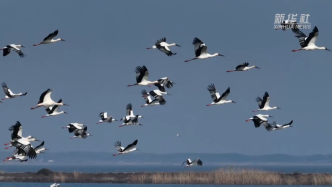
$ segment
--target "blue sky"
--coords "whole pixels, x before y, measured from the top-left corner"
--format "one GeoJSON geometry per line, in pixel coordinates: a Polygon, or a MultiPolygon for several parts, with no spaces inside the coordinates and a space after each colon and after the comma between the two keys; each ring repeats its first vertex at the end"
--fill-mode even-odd
{"type": "MultiPolygon", "coordinates": [[[[291,31],[277,31],[273,29],[275,13],[310,14],[309,22],[320,30],[317,45],[332,48],[332,28],[327,18],[332,2],[326,1],[211,1],[204,3],[200,1],[125,1],[81,1],[21,1],[20,3],[8,1],[2,3],[0,9],[3,16],[1,35],[1,46],[13,43],[27,46],[21,50],[28,56],[22,59],[13,53],[6,57],[1,57],[0,80],[6,82],[14,93],[28,91],[27,96],[5,101],[0,106],[1,127],[0,140],[4,143],[10,140],[10,133],[7,129],[17,121],[22,123],[24,136],[32,135],[45,141],[45,146],[53,151],[106,151],[114,153],[113,143],[119,140],[126,144],[138,139],[138,147],[142,152],[165,153],[187,152],[206,153],[239,153],[255,155],[260,154],[283,153],[295,155],[332,154],[330,140],[332,127],[330,121],[330,111],[332,90],[330,86],[331,52],[326,51],[298,52],[292,54],[291,50],[301,47],[291,31]],[[165,96],[167,104],[163,106],[140,108],[144,101],[140,93],[142,89],[152,89],[147,87],[126,87],[135,82],[135,66],[146,65],[150,73],[150,81],[167,76],[177,84],[167,91],[173,96],[165,96]],[[273,120],[281,124],[294,120],[293,127],[282,131],[268,132],[263,128],[255,129],[253,123],[244,121],[253,116],[252,110],[257,109],[256,96],[262,97],[265,91],[269,92],[271,99],[270,106],[278,106],[283,109],[263,113],[274,116],[273,120]],[[70,114],[41,119],[46,114],[44,108],[29,110],[37,104],[40,94],[48,88],[53,89],[52,98],[56,101],[61,98],[71,106],[61,108],[70,114]],[[119,128],[120,123],[104,124],[96,125],[99,113],[104,111],[118,119],[125,115],[125,106],[132,102],[134,113],[145,116],[140,122],[144,127],[136,126],[119,128]],[[192,41],[195,36],[207,44],[209,53],[220,53],[226,56],[184,63],[184,60],[194,58],[192,41]],[[213,82],[220,93],[230,87],[231,92],[228,98],[238,103],[206,107],[211,101],[210,95],[206,88],[213,82]],[[73,135],[60,128],[72,122],[82,123],[88,126],[88,132],[95,136],[84,139],[68,140],[73,135]],[[183,46],[171,48],[177,55],[169,57],[157,50],[145,50],[162,37],[166,37],[168,42],[174,42],[183,46]],[[59,28],[59,36],[67,41],[50,45],[31,46],[59,28]],[[245,61],[262,68],[244,72],[225,73],[245,61]],[[176,137],[177,133],[183,134],[181,138],[176,137]]],[[[307,34],[312,30],[302,30],[307,34]]]]}

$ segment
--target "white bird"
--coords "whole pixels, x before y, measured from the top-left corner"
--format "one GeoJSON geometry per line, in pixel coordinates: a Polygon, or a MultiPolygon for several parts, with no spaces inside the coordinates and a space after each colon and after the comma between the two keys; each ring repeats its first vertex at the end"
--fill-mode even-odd
{"type": "Polygon", "coordinates": [[[121,142],[119,141],[115,142],[115,145],[114,145],[116,149],[118,152],[117,154],[113,154],[113,156],[120,155],[120,154],[124,154],[132,152],[136,150],[140,150],[136,148],[136,147],[138,140],[136,140],[131,144],[129,144],[126,148],[122,147],[121,146],[121,142]]]}
{"type": "Polygon", "coordinates": [[[267,131],[271,131],[275,130],[274,127],[275,126],[272,126],[269,122],[265,121],[263,122],[262,123],[263,127],[264,126],[267,131]]]}
{"type": "Polygon", "coordinates": [[[230,70],[226,72],[242,71],[246,71],[254,68],[261,69],[259,67],[255,66],[250,66],[249,68],[249,63],[247,62],[243,63],[245,64],[238,65],[234,70],[230,70]]]}
{"type": "Polygon", "coordinates": [[[120,119],[120,121],[123,121],[123,124],[120,126],[118,127],[121,127],[129,125],[138,125],[143,126],[143,125],[138,123],[138,118],[143,118],[143,116],[139,115],[134,115],[132,108],[132,104],[130,102],[128,105],[127,103],[126,110],[126,116],[120,119]]]}
{"type": "Polygon", "coordinates": [[[19,162],[25,162],[29,160],[24,158],[26,157],[26,156],[18,154],[14,154],[10,157],[8,157],[3,161],[17,160],[21,161],[19,162]]]}
{"type": "Polygon", "coordinates": [[[35,159],[37,156],[37,155],[29,140],[26,138],[22,138],[18,139],[11,143],[11,146],[4,148],[6,149],[11,148],[9,147],[13,146],[20,150],[24,151],[27,156],[31,159],[35,159]]]}
{"type": "Polygon", "coordinates": [[[151,99],[153,98],[149,95],[148,94],[146,90],[142,90],[142,92],[141,92],[146,102],[147,103],[141,106],[142,107],[153,106],[158,105],[162,105],[166,104],[166,102],[162,96],[156,96],[156,98],[151,99]],[[144,97],[145,96],[147,97],[144,97]]]}
{"type": "Polygon", "coordinates": [[[2,85],[3,90],[6,96],[4,96],[6,97],[1,100],[4,100],[14,98],[20,96],[24,96],[28,93],[27,92],[23,93],[15,94],[8,88],[5,82],[3,82],[2,85]]]}
{"type": "Polygon", "coordinates": [[[162,52],[166,54],[168,56],[176,55],[178,53],[172,53],[172,52],[168,47],[172,46],[176,46],[181,47],[181,46],[175,43],[171,43],[171,44],[166,43],[166,39],[165,37],[159,40],[157,40],[157,42],[150,48],[146,48],[149,49],[153,49],[157,48],[158,49],[162,52]]]}
{"type": "Polygon", "coordinates": [[[196,37],[195,37],[192,44],[194,45],[195,56],[196,56],[195,58],[188,60],[184,61],[187,62],[198,59],[205,59],[217,56],[225,56],[218,53],[212,54],[207,53],[207,47],[201,40],[196,37]]]}
{"type": "Polygon", "coordinates": [[[292,29],[292,31],[297,35],[294,37],[297,37],[301,46],[301,48],[296,50],[292,50],[292,52],[296,52],[302,50],[326,50],[330,51],[332,50],[325,48],[327,47],[317,47],[316,44],[315,44],[318,37],[319,32],[316,26],[315,26],[313,30],[309,35],[308,37],[302,32],[297,28],[292,29]]]}
{"type": "Polygon", "coordinates": [[[275,122],[272,123],[273,127],[274,125],[274,130],[281,130],[285,128],[292,127],[294,127],[292,125],[293,121],[292,119],[292,121],[286,124],[282,125],[280,125],[275,122]]]}
{"type": "Polygon", "coordinates": [[[42,93],[39,99],[39,101],[36,107],[32,107],[31,110],[34,109],[35,109],[42,106],[47,107],[53,106],[54,105],[58,105],[69,106],[69,105],[62,103],[64,102],[57,103],[52,100],[51,97],[52,90],[51,89],[47,89],[46,91],[42,93]]]}
{"type": "Polygon", "coordinates": [[[155,83],[154,85],[159,89],[156,89],[147,93],[147,95],[143,95],[142,97],[146,97],[149,96],[149,95],[154,97],[157,98],[157,96],[168,95],[172,96],[170,95],[172,94],[167,93],[164,85],[159,83],[155,83]]]}
{"type": "Polygon", "coordinates": [[[268,92],[265,92],[264,97],[263,95],[263,100],[259,97],[256,98],[257,104],[258,102],[259,109],[255,111],[252,112],[256,112],[261,111],[266,111],[276,109],[282,109],[276,106],[275,107],[271,107],[269,106],[270,98],[268,92]]]}
{"type": "Polygon", "coordinates": [[[78,129],[74,130],[74,136],[69,139],[71,139],[80,138],[85,139],[89,136],[93,136],[92,134],[86,133],[87,129],[87,126],[84,126],[83,129],[78,129]]]}
{"type": "MultiPolygon", "coordinates": [[[[43,118],[51,116],[54,116],[62,114],[68,114],[68,113],[64,111],[60,111],[59,113],[58,109],[60,108],[60,105],[55,105],[48,107],[44,110],[48,113],[44,116],[41,117],[43,118]]],[[[58,102],[58,103],[62,103],[62,99],[61,98],[58,102]]]]}
{"type": "Polygon", "coordinates": [[[61,187],[61,185],[56,183],[52,184],[51,183],[50,187],[61,187]]]}
{"type": "MultiPolygon", "coordinates": [[[[7,157],[7,159],[3,161],[16,160],[20,160],[20,162],[23,162],[29,160],[27,159],[23,159],[26,157],[26,153],[22,150],[18,149],[16,149],[11,157],[7,157]]],[[[42,152],[49,149],[44,148],[40,148],[44,146],[44,140],[42,143],[34,148],[33,149],[35,150],[36,154],[44,153],[42,152]]]]}
{"type": "Polygon", "coordinates": [[[203,164],[202,161],[198,158],[192,161],[189,157],[187,160],[182,163],[182,165],[186,163],[186,167],[195,166],[195,165],[200,166],[204,165],[203,164]]]}
{"type": "Polygon", "coordinates": [[[22,59],[25,56],[21,50],[20,51],[20,47],[26,48],[22,45],[10,44],[8,45],[2,49],[0,49],[1,50],[3,50],[3,56],[8,56],[6,55],[10,54],[11,50],[15,51],[22,59]]]}
{"type": "Polygon", "coordinates": [[[118,121],[117,120],[112,118],[112,116],[107,116],[107,112],[101,112],[99,115],[101,119],[97,124],[104,123],[105,122],[110,123],[114,121],[118,121]]]}
{"type": "Polygon", "coordinates": [[[44,38],[44,40],[38,44],[34,44],[33,46],[37,46],[43,44],[47,44],[54,43],[60,41],[65,41],[65,40],[60,38],[56,39],[52,39],[58,35],[58,30],[57,30],[55,31],[54,32],[49,34],[48,36],[44,38]]]}
{"type": "Polygon", "coordinates": [[[22,138],[23,138],[30,142],[33,141],[40,141],[38,140],[34,137],[30,136],[30,135],[26,137],[23,137],[22,132],[23,134],[23,128],[20,122],[18,121],[14,124],[16,125],[12,125],[8,130],[12,132],[11,135],[11,141],[9,143],[3,144],[6,145],[11,145],[7,148],[12,147],[12,142],[14,142],[19,139],[22,138]]]}
{"type": "Polygon", "coordinates": [[[219,92],[216,89],[214,85],[215,84],[212,84],[207,87],[209,88],[207,88],[210,93],[211,97],[213,101],[212,103],[207,105],[208,106],[215,105],[219,105],[227,103],[237,103],[234,101],[230,100],[226,100],[227,96],[230,94],[230,90],[229,86],[228,89],[220,96],[219,92]]]}
{"type": "Polygon", "coordinates": [[[266,115],[260,114],[258,114],[246,120],[248,122],[251,120],[253,120],[255,116],[259,118],[263,121],[269,121],[265,118],[268,117],[274,117],[267,114],[266,115]]]}
{"type": "Polygon", "coordinates": [[[77,123],[71,123],[66,126],[61,128],[66,129],[67,128],[69,132],[70,133],[71,133],[78,129],[84,129],[85,125],[77,123]]]}
{"type": "Polygon", "coordinates": [[[255,123],[254,124],[255,128],[261,127],[260,126],[264,121],[265,123],[265,121],[261,119],[261,118],[257,116],[254,116],[248,120],[246,120],[247,122],[251,120],[255,123]]]}
{"type": "MultiPolygon", "coordinates": [[[[299,26],[296,21],[289,20],[285,20],[279,25],[281,25],[281,29],[284,31],[287,29],[294,28],[299,28],[299,26]]],[[[274,30],[279,30],[280,28],[278,28],[274,30]]]]}
{"type": "Polygon", "coordinates": [[[158,81],[150,81],[148,80],[149,74],[149,72],[147,68],[143,64],[142,68],[141,66],[137,66],[135,70],[136,74],[136,83],[132,85],[128,85],[128,87],[137,85],[142,86],[144,86],[155,83],[158,83],[158,81]]]}

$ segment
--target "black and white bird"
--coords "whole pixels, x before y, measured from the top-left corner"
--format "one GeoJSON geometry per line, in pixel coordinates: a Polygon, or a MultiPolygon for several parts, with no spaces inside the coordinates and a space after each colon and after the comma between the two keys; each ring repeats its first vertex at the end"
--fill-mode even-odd
{"type": "MultiPolygon", "coordinates": [[[[48,113],[44,116],[41,117],[43,118],[51,116],[54,116],[62,114],[68,114],[68,113],[64,111],[60,111],[59,113],[58,109],[60,108],[60,105],[52,105],[54,106],[46,107],[45,111],[48,113]]],[[[58,103],[62,103],[62,99],[61,98],[58,102],[58,103]]]]}
{"type": "Polygon", "coordinates": [[[259,97],[256,98],[257,104],[258,102],[259,109],[255,111],[252,112],[265,111],[276,109],[282,109],[276,106],[272,107],[269,106],[270,98],[268,92],[265,92],[264,97],[263,95],[263,99],[262,99],[259,97]]]}
{"type": "Polygon", "coordinates": [[[159,83],[156,83],[154,84],[158,89],[153,90],[149,92],[147,92],[147,95],[142,95],[142,97],[146,97],[149,96],[149,95],[154,97],[157,98],[157,96],[168,95],[172,96],[170,95],[172,94],[167,93],[164,85],[159,83]]]}
{"type": "Polygon", "coordinates": [[[62,102],[56,103],[58,102],[54,102],[51,98],[52,90],[50,89],[48,89],[42,93],[39,99],[39,101],[36,107],[32,107],[31,109],[35,109],[42,106],[47,107],[56,106],[54,105],[66,106],[70,106],[62,102]]]}
{"type": "Polygon", "coordinates": [[[260,114],[258,114],[246,120],[248,123],[249,121],[254,119],[254,117],[258,117],[259,118],[263,121],[268,121],[267,118],[268,117],[272,117],[270,118],[274,117],[267,114],[266,115],[260,114]]]}
{"type": "Polygon", "coordinates": [[[118,127],[121,127],[129,125],[138,125],[143,126],[143,125],[138,123],[138,118],[143,118],[143,116],[139,115],[134,115],[132,107],[132,105],[131,103],[127,104],[126,109],[126,116],[120,119],[120,121],[123,121],[123,124],[118,127]]]}
{"type": "Polygon", "coordinates": [[[71,139],[80,138],[85,139],[89,136],[93,136],[92,134],[86,133],[87,131],[87,126],[86,126],[82,124],[81,125],[80,123],[81,127],[74,130],[73,132],[74,136],[69,139],[71,139]]]}
{"type": "Polygon", "coordinates": [[[195,58],[188,60],[184,61],[187,62],[198,59],[205,59],[217,56],[224,56],[219,53],[211,54],[207,53],[207,47],[201,40],[196,37],[195,37],[192,44],[194,45],[195,56],[196,56],[195,58]]]}
{"type": "Polygon", "coordinates": [[[14,98],[20,96],[24,96],[28,93],[27,92],[23,93],[14,94],[7,86],[5,82],[3,82],[2,85],[3,90],[6,96],[4,96],[6,97],[1,100],[4,100],[14,98]]]}
{"type": "Polygon", "coordinates": [[[25,158],[27,157],[21,154],[14,154],[10,157],[8,157],[3,161],[18,160],[21,162],[25,162],[29,160],[25,158]]]}
{"type": "Polygon", "coordinates": [[[292,52],[295,52],[303,50],[324,50],[331,51],[331,50],[325,47],[317,47],[316,44],[315,44],[318,37],[319,32],[317,27],[315,26],[312,32],[310,33],[308,37],[302,32],[297,28],[292,29],[292,31],[296,34],[295,38],[296,36],[299,40],[299,41],[301,48],[296,50],[292,50],[292,52]]]}
{"type": "Polygon", "coordinates": [[[38,44],[34,44],[33,46],[37,46],[43,44],[49,44],[54,43],[60,41],[65,41],[65,40],[60,38],[56,39],[52,39],[58,35],[58,30],[57,30],[55,31],[52,33],[51,33],[46,37],[45,37],[43,41],[38,44]]]}
{"type": "Polygon", "coordinates": [[[266,121],[264,119],[263,121],[260,117],[256,116],[254,116],[248,120],[246,120],[247,122],[251,120],[255,123],[254,124],[255,128],[261,127],[259,126],[264,122],[266,121]]]}
{"type": "MultiPolygon", "coordinates": [[[[165,86],[169,89],[173,87],[175,83],[172,81],[167,77],[162,77],[164,78],[161,78],[157,80],[157,83],[161,84],[165,86]]],[[[152,87],[152,85],[149,85],[149,87],[152,87]]]]}
{"type": "Polygon", "coordinates": [[[168,48],[171,46],[176,46],[181,47],[181,46],[175,43],[171,43],[171,44],[166,43],[166,39],[165,37],[159,40],[157,40],[157,42],[150,48],[146,48],[149,49],[153,49],[157,48],[158,49],[162,52],[164,53],[168,56],[176,55],[178,53],[174,53],[168,48]]]}
{"type": "Polygon", "coordinates": [[[267,121],[263,121],[262,124],[265,128],[267,131],[271,131],[275,130],[274,126],[273,126],[267,121]]]}
{"type": "MultiPolygon", "coordinates": [[[[10,147],[14,146],[15,147],[20,150],[21,150],[31,159],[35,159],[37,156],[37,154],[34,149],[30,142],[27,138],[20,138],[12,142],[10,147]]],[[[6,149],[10,148],[8,147],[4,148],[6,149]]]]}
{"type": "Polygon", "coordinates": [[[21,47],[24,48],[26,48],[22,45],[10,44],[8,45],[2,49],[0,49],[1,50],[3,50],[3,56],[7,56],[12,50],[14,51],[22,58],[26,55],[24,54],[23,53],[20,49],[21,47]]]}
{"type": "Polygon", "coordinates": [[[195,166],[195,165],[198,166],[202,166],[203,165],[202,161],[198,158],[192,161],[189,157],[187,160],[182,163],[182,165],[186,164],[185,168],[186,167],[195,166]]]}
{"type": "Polygon", "coordinates": [[[294,127],[292,125],[293,121],[292,119],[292,121],[286,124],[282,125],[277,124],[276,122],[272,122],[273,127],[274,125],[274,130],[280,130],[290,127],[294,127]]]}
{"type": "Polygon", "coordinates": [[[143,95],[146,102],[145,104],[140,107],[154,106],[158,105],[162,105],[166,104],[166,102],[164,98],[162,97],[164,96],[158,96],[158,94],[155,98],[151,99],[153,98],[149,95],[148,95],[147,91],[143,89],[141,93],[142,93],[142,97],[143,95]]]}
{"type": "Polygon", "coordinates": [[[150,81],[148,80],[149,74],[149,72],[145,65],[141,66],[137,66],[135,70],[136,74],[136,83],[132,85],[128,85],[128,87],[133,86],[139,85],[140,86],[146,86],[150,84],[158,83],[158,81],[150,81]]]}
{"type": "Polygon", "coordinates": [[[118,121],[115,119],[111,117],[113,116],[107,116],[107,112],[101,112],[99,115],[101,119],[99,121],[97,124],[104,123],[105,122],[110,123],[114,121],[118,121]]]}
{"type": "Polygon", "coordinates": [[[209,88],[207,88],[210,93],[211,97],[213,101],[212,103],[207,105],[208,106],[215,105],[219,105],[227,103],[237,103],[234,101],[230,100],[226,100],[227,96],[230,94],[230,90],[229,86],[228,89],[220,96],[219,92],[216,89],[214,85],[215,84],[212,84],[207,87],[209,88]]]}
{"type": "Polygon", "coordinates": [[[84,129],[85,127],[85,125],[77,123],[71,123],[66,126],[61,128],[66,129],[68,129],[69,133],[73,133],[75,130],[80,129],[84,129]]]}
{"type": "Polygon", "coordinates": [[[50,185],[50,187],[61,187],[61,185],[57,183],[53,183],[55,184],[50,185]]]}
{"type": "Polygon", "coordinates": [[[9,143],[3,144],[6,145],[10,145],[7,149],[11,147],[12,147],[12,143],[17,140],[23,138],[30,142],[35,141],[40,141],[38,140],[34,137],[30,135],[26,137],[23,137],[23,128],[20,122],[18,121],[7,130],[11,131],[11,141],[9,143]]]}
{"type": "Polygon", "coordinates": [[[247,71],[254,68],[261,69],[259,67],[255,66],[250,66],[249,68],[249,63],[247,62],[243,63],[245,64],[238,65],[234,70],[230,70],[226,72],[242,71],[247,71]]]}
{"type": "Polygon", "coordinates": [[[113,154],[113,156],[120,155],[120,154],[124,154],[132,152],[136,150],[140,150],[136,148],[136,146],[138,142],[138,140],[135,140],[134,142],[130,144],[126,147],[125,148],[121,146],[121,142],[119,141],[115,142],[114,147],[115,145],[115,147],[118,152],[117,154],[113,154]]]}
{"type": "MultiPolygon", "coordinates": [[[[23,151],[24,150],[16,149],[11,157],[7,157],[7,159],[3,161],[15,160],[19,160],[21,162],[25,162],[29,159],[25,159],[26,155],[27,154],[23,151]]],[[[45,153],[42,151],[49,150],[45,148],[41,148],[44,146],[44,141],[39,145],[34,148],[34,149],[36,153],[36,154],[45,153]]]]}
{"type": "Polygon", "coordinates": [[[299,26],[296,21],[290,20],[284,20],[280,25],[280,27],[275,29],[276,30],[282,29],[284,32],[286,29],[290,29],[299,28],[299,26]]]}

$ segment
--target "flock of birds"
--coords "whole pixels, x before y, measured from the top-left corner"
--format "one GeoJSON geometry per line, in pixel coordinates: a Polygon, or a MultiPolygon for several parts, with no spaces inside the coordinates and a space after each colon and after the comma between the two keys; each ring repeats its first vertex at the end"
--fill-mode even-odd
{"type": "MultiPolygon", "coordinates": [[[[167,104],[164,95],[171,95],[165,90],[171,88],[176,84],[167,77],[163,77],[154,81],[149,81],[149,72],[146,66],[137,66],[135,70],[136,74],[136,83],[128,86],[146,86],[150,87],[153,85],[157,88],[151,91],[141,90],[142,97],[145,99],[145,104],[140,107],[163,105],[167,104]]],[[[35,147],[30,143],[38,140],[32,136],[23,137],[22,133],[23,129],[21,124],[18,120],[16,124],[10,127],[11,135],[11,141],[4,145],[9,145],[6,149],[12,147],[16,148],[11,157],[7,157],[4,161],[13,160],[18,160],[22,162],[27,161],[27,157],[34,160],[38,154],[49,149],[43,148],[44,141],[39,145],[35,147]]],[[[313,31],[307,36],[299,30],[299,27],[296,22],[284,21],[282,24],[282,30],[291,29],[299,40],[301,48],[292,51],[294,52],[302,50],[330,50],[325,47],[317,47],[315,44],[318,37],[318,30],[315,26],[313,31]]],[[[47,114],[41,118],[64,114],[68,114],[64,111],[59,111],[60,106],[70,106],[64,103],[61,99],[56,102],[51,98],[52,89],[48,89],[41,94],[37,105],[30,109],[35,109],[40,107],[44,107],[47,114]]],[[[270,123],[267,118],[272,118],[270,115],[257,114],[245,121],[253,121],[255,127],[257,128],[263,125],[267,131],[281,130],[292,126],[293,120],[286,124],[280,125],[275,122],[270,123]]],[[[211,54],[207,53],[207,46],[203,41],[195,37],[192,43],[194,46],[195,57],[184,62],[200,59],[205,59],[224,55],[217,53],[211,54]]],[[[206,106],[227,104],[228,103],[235,103],[235,101],[226,99],[230,93],[229,87],[220,95],[214,84],[210,84],[207,88],[211,96],[213,102],[206,106]]],[[[126,105],[126,115],[119,120],[123,122],[119,127],[137,125],[142,126],[138,120],[144,116],[134,114],[132,103],[126,105]]],[[[70,123],[64,128],[74,135],[71,139],[78,138],[86,138],[93,135],[87,132],[87,126],[79,123],[70,123]]],[[[156,42],[153,46],[146,49],[157,49],[169,56],[178,54],[173,52],[169,49],[172,46],[182,47],[176,43],[166,44],[166,38],[162,38],[156,42]]],[[[259,109],[252,112],[268,111],[281,108],[276,106],[270,107],[270,97],[267,91],[262,98],[258,97],[256,99],[259,109]]],[[[113,156],[129,153],[140,149],[136,148],[138,141],[137,139],[133,143],[129,144],[125,147],[122,146],[120,141],[116,141],[114,145],[118,153],[114,154],[113,156]]],[[[7,56],[12,51],[16,52],[22,58],[26,55],[19,49],[25,47],[22,45],[10,44],[3,48],[3,56],[7,56]]],[[[8,87],[6,83],[2,83],[2,87],[6,96],[3,100],[15,98],[21,96],[26,96],[28,92],[15,94],[8,87]]],[[[43,41],[38,44],[34,44],[34,46],[45,44],[49,44],[64,40],[60,38],[54,39],[58,34],[57,30],[45,37],[43,41]]],[[[256,66],[249,66],[248,62],[239,65],[234,69],[226,72],[246,71],[253,69],[261,69],[256,66]]],[[[100,112],[100,120],[96,124],[105,123],[111,123],[118,120],[114,119],[112,116],[108,116],[107,112],[100,112]]],[[[202,166],[203,164],[199,158],[192,160],[189,158],[181,164],[187,166],[202,166]]],[[[177,137],[182,137],[178,133],[177,137]]]]}

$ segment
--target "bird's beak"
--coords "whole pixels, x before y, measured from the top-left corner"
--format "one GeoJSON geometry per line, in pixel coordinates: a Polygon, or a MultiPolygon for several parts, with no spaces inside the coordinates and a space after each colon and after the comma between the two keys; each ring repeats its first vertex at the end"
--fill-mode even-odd
{"type": "Polygon", "coordinates": [[[256,67],[254,68],[260,69],[262,68],[256,67]]]}
{"type": "Polygon", "coordinates": [[[176,46],[181,47],[180,45],[176,44],[176,46]]]}
{"type": "Polygon", "coordinates": [[[119,121],[115,119],[114,121],[119,121]]]}
{"type": "Polygon", "coordinates": [[[66,112],[64,112],[64,114],[69,114],[66,112]]]}
{"type": "Polygon", "coordinates": [[[69,106],[69,105],[64,103],[63,105],[65,106],[69,106]]]}
{"type": "Polygon", "coordinates": [[[234,101],[232,101],[232,103],[237,103],[234,101]]]}
{"type": "Polygon", "coordinates": [[[89,136],[94,136],[91,134],[89,134],[89,136]]]}
{"type": "Polygon", "coordinates": [[[172,96],[171,94],[167,94],[167,95],[172,96]]]}
{"type": "Polygon", "coordinates": [[[277,107],[277,109],[282,109],[279,107],[277,107]]]}
{"type": "Polygon", "coordinates": [[[135,149],[139,151],[141,149],[135,149]]]}
{"type": "Polygon", "coordinates": [[[63,39],[61,39],[61,41],[66,41],[63,39]]]}
{"type": "Polygon", "coordinates": [[[325,50],[332,51],[330,49],[326,48],[325,50]]]}
{"type": "Polygon", "coordinates": [[[44,150],[48,150],[50,149],[46,149],[44,150]]]}
{"type": "Polygon", "coordinates": [[[218,54],[218,56],[223,56],[225,55],[218,54]]]}
{"type": "Polygon", "coordinates": [[[268,116],[271,117],[273,118],[273,116],[268,116]]]}
{"type": "Polygon", "coordinates": [[[26,48],[22,45],[21,47],[24,48],[26,48]]]}

